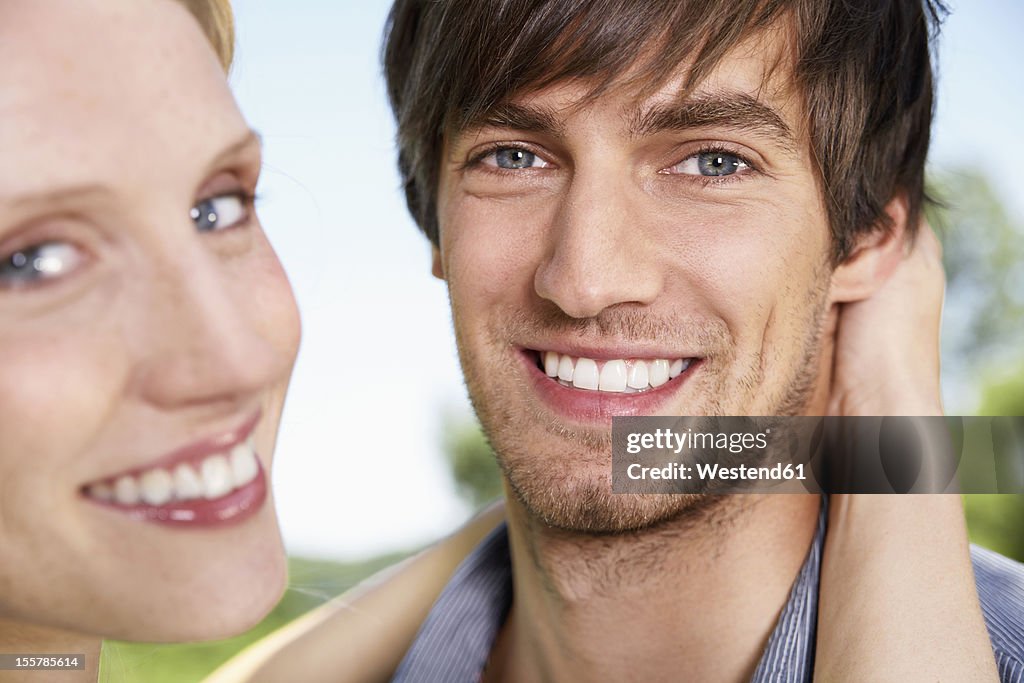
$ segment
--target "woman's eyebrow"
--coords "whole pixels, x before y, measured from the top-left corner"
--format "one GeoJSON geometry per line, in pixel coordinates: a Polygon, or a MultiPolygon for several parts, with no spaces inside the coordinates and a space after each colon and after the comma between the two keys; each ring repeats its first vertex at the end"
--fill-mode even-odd
{"type": "Polygon", "coordinates": [[[646,109],[637,109],[627,114],[627,128],[631,136],[636,138],[649,136],[664,131],[677,131],[697,128],[718,127],[750,132],[767,138],[789,153],[796,153],[797,142],[791,129],[777,110],[746,93],[732,92],[700,93],[674,102],[658,104],[646,109]]]}
{"type": "Polygon", "coordinates": [[[258,154],[262,149],[262,137],[258,132],[252,129],[248,129],[245,134],[235,141],[224,148],[213,157],[208,166],[211,171],[231,160],[250,152],[258,154]]]}
{"type": "MultiPolygon", "coordinates": [[[[48,207],[86,201],[101,201],[110,199],[116,195],[112,187],[101,183],[82,183],[10,196],[0,193],[0,205],[9,211],[22,210],[38,206],[48,207]]],[[[215,154],[208,166],[212,170],[251,151],[257,153],[262,149],[262,138],[256,131],[249,129],[244,135],[215,154]]]]}
{"type": "Polygon", "coordinates": [[[115,194],[109,186],[96,183],[86,183],[50,189],[39,192],[32,192],[11,196],[0,195],[0,204],[10,210],[18,210],[32,207],[38,205],[50,206],[56,204],[94,199],[99,200],[109,199],[115,194]]]}

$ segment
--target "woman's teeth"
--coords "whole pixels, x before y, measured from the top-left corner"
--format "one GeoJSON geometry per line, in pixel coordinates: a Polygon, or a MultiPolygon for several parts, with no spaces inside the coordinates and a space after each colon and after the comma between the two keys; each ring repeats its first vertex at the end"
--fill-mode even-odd
{"type": "Polygon", "coordinates": [[[247,442],[234,447],[230,452],[211,455],[200,462],[197,467],[187,463],[180,463],[171,469],[155,468],[133,475],[125,475],[93,484],[86,488],[86,494],[94,499],[126,506],[140,505],[159,506],[175,501],[187,501],[201,498],[211,500],[222,497],[252,482],[258,475],[259,467],[253,445],[247,442]]]}
{"type": "Polygon", "coordinates": [[[562,385],[574,388],[616,393],[636,393],[658,387],[677,377],[690,366],[693,359],[658,359],[652,360],[630,359],[604,361],[599,367],[597,360],[578,358],[551,351],[541,352],[544,372],[562,385]]]}

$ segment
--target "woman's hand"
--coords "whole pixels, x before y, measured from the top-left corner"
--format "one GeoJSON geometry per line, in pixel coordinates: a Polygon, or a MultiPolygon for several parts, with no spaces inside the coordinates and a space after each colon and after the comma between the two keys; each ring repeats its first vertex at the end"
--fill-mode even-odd
{"type": "Polygon", "coordinates": [[[299,618],[238,654],[206,679],[204,683],[274,683],[291,679],[308,683],[376,683],[391,679],[435,600],[449,580],[454,570],[476,545],[504,519],[504,502],[491,505],[450,536],[403,562],[380,572],[353,589],[299,618]]]}
{"type": "MultiPolygon", "coordinates": [[[[832,495],[822,571],[815,671],[815,681],[998,681],[998,674],[977,596],[960,496],[952,495],[858,495],[832,495]]],[[[941,262],[941,248],[932,230],[925,223],[912,249],[883,286],[869,299],[842,306],[836,327],[834,374],[828,412],[839,416],[942,415],[939,381],[939,329],[945,280],[941,262]]]]}
{"type": "Polygon", "coordinates": [[[835,332],[835,352],[828,414],[846,416],[919,415],[942,415],[939,375],[939,332],[945,283],[941,246],[933,230],[923,222],[909,253],[880,288],[869,299],[841,305],[835,332]]]}

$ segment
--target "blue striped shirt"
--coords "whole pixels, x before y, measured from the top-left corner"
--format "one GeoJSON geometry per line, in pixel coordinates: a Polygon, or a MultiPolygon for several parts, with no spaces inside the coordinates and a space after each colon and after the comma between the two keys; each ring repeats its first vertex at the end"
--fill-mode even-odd
{"type": "MultiPolygon", "coordinates": [[[[462,563],[436,602],[392,681],[404,683],[478,683],[499,630],[506,619],[512,600],[512,579],[507,530],[503,524],[490,534],[462,563]]],[[[752,683],[811,683],[813,673],[820,566],[828,512],[823,504],[816,532],[807,556],[753,676],[752,683]]],[[[990,635],[1001,679],[1005,683],[1024,683],[1024,566],[988,550],[971,547],[979,596],[990,635]]]]}

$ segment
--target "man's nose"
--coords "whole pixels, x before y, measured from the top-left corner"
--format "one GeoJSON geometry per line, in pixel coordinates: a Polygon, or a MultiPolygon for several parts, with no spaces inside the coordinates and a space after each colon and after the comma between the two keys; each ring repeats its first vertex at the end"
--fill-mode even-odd
{"type": "Polygon", "coordinates": [[[595,173],[576,173],[554,217],[545,257],[535,274],[534,287],[538,295],[553,302],[566,314],[575,318],[595,317],[604,310],[619,304],[650,304],[662,289],[662,274],[659,267],[655,245],[645,238],[640,211],[630,196],[640,191],[628,177],[609,176],[599,170],[595,173]]]}
{"type": "MultiPolygon", "coordinates": [[[[260,316],[269,317],[273,309],[263,312],[254,280],[246,279],[244,257],[228,263],[198,243],[186,256],[179,252],[173,262],[165,263],[146,291],[147,295],[141,304],[147,311],[141,318],[148,328],[133,336],[142,341],[141,359],[133,373],[133,383],[144,400],[160,408],[169,409],[207,404],[222,404],[230,408],[249,405],[257,394],[287,377],[293,359],[284,349],[276,348],[266,333],[273,321],[260,316]]],[[[259,271],[250,271],[248,278],[259,278],[259,271]]]]}

